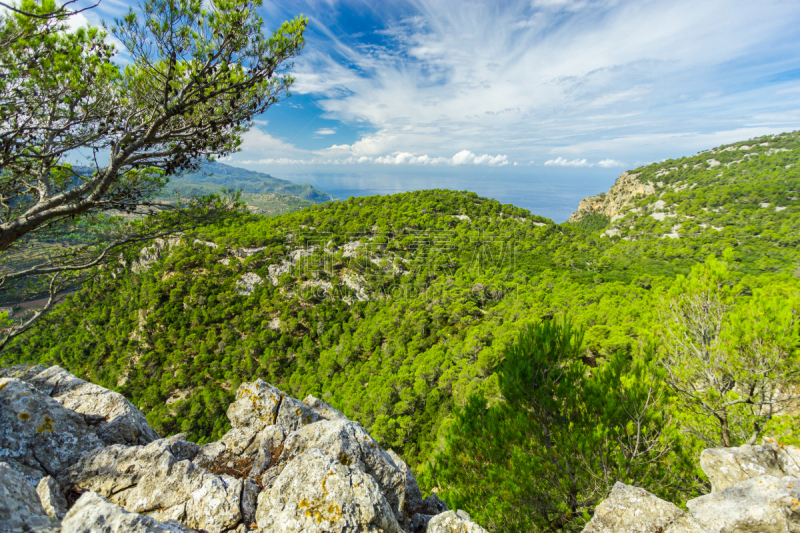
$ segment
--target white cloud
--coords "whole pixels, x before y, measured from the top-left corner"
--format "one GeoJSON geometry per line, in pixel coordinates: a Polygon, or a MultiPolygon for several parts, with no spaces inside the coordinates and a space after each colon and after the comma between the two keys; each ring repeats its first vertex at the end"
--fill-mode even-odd
{"type": "Polygon", "coordinates": [[[337,145],[334,144],[330,147],[320,151],[318,153],[322,155],[327,155],[332,157],[339,156],[348,155],[352,155],[352,150],[351,146],[347,144],[337,145]]]}
{"type": "Polygon", "coordinates": [[[576,167],[588,167],[593,165],[588,163],[586,159],[581,159],[567,160],[561,157],[557,157],[559,158],[549,160],[544,163],[545,166],[553,166],[576,167]]]}
{"type": "Polygon", "coordinates": [[[572,11],[576,11],[587,6],[587,0],[532,0],[532,7],[543,9],[552,9],[557,10],[564,9],[572,11]]]}
{"type": "MultiPolygon", "coordinates": [[[[648,144],[646,135],[705,133],[722,122],[729,131],[762,125],[757,115],[781,108],[792,95],[776,99],[775,91],[789,85],[758,86],[751,81],[765,79],[797,56],[790,44],[800,31],[800,12],[789,3],[773,0],[756,3],[739,0],[619,2],[615,0],[537,0],[503,3],[479,1],[458,5],[442,0],[411,0],[416,15],[393,18],[391,7],[381,14],[385,27],[378,33],[387,39],[380,44],[351,40],[335,26],[336,12],[331,8],[330,29],[321,15],[313,26],[327,35],[321,46],[309,47],[297,62],[295,92],[314,96],[327,117],[370,130],[351,144],[352,155],[378,158],[401,152],[426,153],[432,158],[460,152],[463,146],[471,146],[473,153],[506,153],[511,159],[526,160],[548,153],[555,145],[575,148],[586,143],[615,144],[614,151],[574,151],[586,160],[660,158],[670,146],[648,144]],[[613,142],[624,137],[630,141],[623,144],[613,142]]],[[[703,137],[694,136],[689,150],[704,148],[703,137]]],[[[470,160],[465,153],[458,160],[470,160]]]]}
{"type": "Polygon", "coordinates": [[[301,159],[309,156],[308,152],[297,148],[292,144],[272,136],[261,129],[256,125],[246,132],[242,134],[242,143],[240,151],[232,156],[235,161],[269,159],[285,158],[292,159],[301,159]]]}
{"type": "MultiPolygon", "coordinates": [[[[504,155],[492,156],[488,154],[477,155],[467,150],[463,150],[451,158],[443,157],[433,157],[426,155],[417,156],[409,152],[400,152],[376,157],[368,156],[328,157],[272,157],[256,159],[238,159],[234,162],[241,164],[272,164],[327,165],[371,164],[390,165],[445,165],[454,166],[467,165],[490,166],[504,166],[509,164],[508,157],[504,155]]],[[[343,155],[342,145],[336,145],[328,150],[336,149],[336,151],[328,152],[339,156],[343,155]]]]}
{"type": "Polygon", "coordinates": [[[455,155],[452,160],[454,165],[459,165],[470,164],[474,162],[475,158],[475,154],[470,151],[466,150],[462,150],[455,155]]]}
{"type": "Polygon", "coordinates": [[[331,128],[323,128],[318,130],[317,131],[316,129],[315,134],[320,135],[329,135],[336,134],[336,130],[331,128]]]}
{"type": "Polygon", "coordinates": [[[626,166],[622,162],[611,159],[604,159],[597,163],[597,165],[603,168],[610,168],[621,167],[626,166]]]}

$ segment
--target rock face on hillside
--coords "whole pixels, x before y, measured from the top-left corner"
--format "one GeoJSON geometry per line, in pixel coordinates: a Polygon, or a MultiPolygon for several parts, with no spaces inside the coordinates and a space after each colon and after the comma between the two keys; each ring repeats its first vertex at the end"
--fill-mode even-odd
{"type": "Polygon", "coordinates": [[[638,174],[623,172],[608,192],[596,196],[588,197],[580,201],[578,209],[569,217],[568,222],[578,222],[586,216],[593,214],[601,214],[612,218],[637,199],[646,196],[655,194],[655,188],[652,184],[641,182],[638,178],[638,174]]]}
{"type": "Polygon", "coordinates": [[[766,439],[761,446],[743,446],[736,448],[722,448],[705,450],[701,456],[701,467],[712,483],[712,493],[687,501],[688,513],[642,489],[617,483],[608,498],[596,507],[594,516],[582,533],[626,533],[630,532],[695,533],[786,533],[800,531],[800,448],[781,445],[766,439]]]}
{"type": "Polygon", "coordinates": [[[75,532],[263,532],[480,533],[485,531],[462,511],[453,514],[435,495],[424,499],[409,467],[394,451],[384,451],[360,425],[312,395],[300,402],[262,380],[243,384],[227,412],[233,428],[219,441],[201,447],[177,435],[163,440],[149,427],[143,414],[119,394],[76,378],[59,367],[23,365],[0,369],[0,531],[75,532]]]}

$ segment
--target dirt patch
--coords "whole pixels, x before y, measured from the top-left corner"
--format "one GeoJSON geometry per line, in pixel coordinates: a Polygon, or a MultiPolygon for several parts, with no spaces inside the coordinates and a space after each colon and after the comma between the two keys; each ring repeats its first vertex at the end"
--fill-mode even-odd
{"type": "Polygon", "coordinates": [[[206,470],[213,474],[218,475],[226,474],[238,479],[246,479],[249,475],[254,462],[254,457],[235,459],[224,455],[209,463],[202,465],[206,470]]]}

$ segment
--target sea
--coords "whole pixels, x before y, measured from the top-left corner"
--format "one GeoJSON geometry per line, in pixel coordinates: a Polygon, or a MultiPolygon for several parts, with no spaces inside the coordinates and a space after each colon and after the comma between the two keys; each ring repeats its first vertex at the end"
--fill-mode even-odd
{"type": "Polygon", "coordinates": [[[340,165],[318,166],[238,164],[234,162],[226,163],[261,172],[297,183],[308,183],[342,200],[352,197],[393,194],[415,190],[434,189],[465,190],[474,192],[481,196],[495,199],[504,204],[511,204],[558,222],[566,221],[572,212],[576,210],[581,199],[607,191],[624,169],[586,168],[569,168],[542,166],[464,167],[431,167],[404,165],[340,165]]]}

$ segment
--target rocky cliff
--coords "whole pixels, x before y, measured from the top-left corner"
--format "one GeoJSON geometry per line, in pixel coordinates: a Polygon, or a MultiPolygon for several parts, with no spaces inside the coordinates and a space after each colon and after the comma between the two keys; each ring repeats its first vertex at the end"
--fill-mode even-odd
{"type": "Polygon", "coordinates": [[[453,512],[434,495],[424,499],[410,468],[395,452],[383,450],[363,428],[326,403],[310,396],[300,402],[262,380],[242,384],[227,412],[232,428],[220,441],[200,446],[178,436],[162,439],[148,426],[144,415],[121,395],[79,379],[56,366],[21,365],[0,370],[0,533],[23,531],[75,533],[80,532],[258,532],[484,533],[463,511],[453,512]]]}
{"type": "Polygon", "coordinates": [[[643,197],[655,194],[655,188],[652,184],[643,182],[638,179],[639,174],[632,174],[628,172],[623,172],[608,192],[596,196],[588,197],[580,201],[577,211],[573,212],[568,221],[572,223],[577,222],[589,215],[596,214],[604,215],[611,218],[618,214],[625,208],[631,205],[637,200],[643,197]]]}
{"type": "Polygon", "coordinates": [[[597,507],[593,518],[582,533],[626,533],[630,532],[689,533],[786,533],[800,531],[800,448],[782,445],[766,439],[762,445],[733,448],[708,449],[702,453],[700,461],[701,467],[712,483],[712,493],[685,502],[688,512],[668,502],[661,500],[643,489],[618,483],[614,487],[609,497],[597,507]]]}

